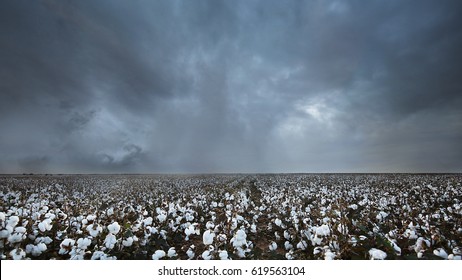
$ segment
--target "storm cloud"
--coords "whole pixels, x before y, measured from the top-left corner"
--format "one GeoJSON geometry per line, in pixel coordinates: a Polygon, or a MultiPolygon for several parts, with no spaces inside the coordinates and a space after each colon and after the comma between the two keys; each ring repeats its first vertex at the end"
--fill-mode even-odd
{"type": "Polygon", "coordinates": [[[10,0],[1,2],[0,17],[0,173],[33,172],[66,173],[242,172],[462,172],[462,16],[462,3],[458,1],[115,1],[34,1],[10,0]]]}

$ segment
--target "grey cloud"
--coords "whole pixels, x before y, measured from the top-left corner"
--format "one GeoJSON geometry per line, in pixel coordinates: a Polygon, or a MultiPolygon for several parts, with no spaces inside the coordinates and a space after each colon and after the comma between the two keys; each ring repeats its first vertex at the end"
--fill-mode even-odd
{"type": "Polygon", "coordinates": [[[0,172],[300,172],[460,172],[462,168],[460,143],[462,139],[461,84],[459,76],[462,71],[460,17],[462,5],[457,1],[261,1],[89,1],[68,2],[45,0],[41,1],[5,1],[0,10],[0,98],[0,172]]]}

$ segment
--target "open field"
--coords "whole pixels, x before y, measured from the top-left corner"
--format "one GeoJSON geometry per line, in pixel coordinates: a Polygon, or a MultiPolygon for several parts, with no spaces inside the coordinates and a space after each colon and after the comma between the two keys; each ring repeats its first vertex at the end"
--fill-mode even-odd
{"type": "Polygon", "coordinates": [[[462,174],[417,175],[407,174],[299,174],[237,175],[120,175],[0,176],[0,254],[3,259],[244,259],[460,259],[462,252],[462,174]]]}

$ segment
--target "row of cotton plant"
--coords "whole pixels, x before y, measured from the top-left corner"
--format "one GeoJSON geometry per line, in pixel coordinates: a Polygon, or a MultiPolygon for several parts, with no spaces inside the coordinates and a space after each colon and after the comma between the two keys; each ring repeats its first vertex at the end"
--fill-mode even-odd
{"type": "Polygon", "coordinates": [[[0,253],[2,259],[101,259],[201,259],[205,260],[256,259],[462,259],[462,177],[457,175],[364,175],[330,174],[316,175],[276,174],[272,175],[243,175],[187,176],[164,175],[142,176],[117,175],[107,176],[5,176],[0,179],[0,253]]]}

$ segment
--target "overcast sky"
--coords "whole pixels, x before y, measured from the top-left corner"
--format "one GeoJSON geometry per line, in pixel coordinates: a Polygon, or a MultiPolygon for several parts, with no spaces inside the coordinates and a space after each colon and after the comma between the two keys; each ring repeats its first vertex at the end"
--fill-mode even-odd
{"type": "Polygon", "coordinates": [[[68,173],[247,172],[462,172],[462,1],[388,1],[68,1],[33,1],[5,0],[0,3],[0,173],[25,172],[68,173]]]}

